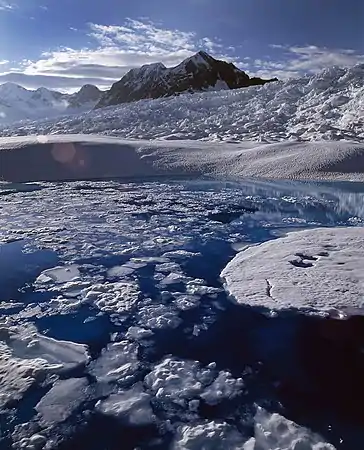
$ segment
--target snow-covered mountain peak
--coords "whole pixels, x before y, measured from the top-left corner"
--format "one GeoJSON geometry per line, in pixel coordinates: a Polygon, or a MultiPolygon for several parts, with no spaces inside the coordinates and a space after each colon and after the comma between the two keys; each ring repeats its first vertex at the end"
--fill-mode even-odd
{"type": "Polygon", "coordinates": [[[199,52],[192,56],[186,59],[181,63],[174,69],[176,71],[187,68],[192,64],[196,67],[202,66],[206,68],[210,68],[214,60],[210,55],[203,51],[199,51],[199,52]]]}
{"type": "Polygon", "coordinates": [[[171,96],[185,92],[192,92],[227,89],[233,89],[262,84],[273,80],[264,80],[257,78],[250,78],[247,74],[230,63],[213,58],[205,52],[201,51],[186,59],[175,67],[167,68],[161,63],[146,65],[139,68],[130,70],[122,79],[114,84],[111,89],[103,94],[100,101],[96,107],[98,108],[150,98],[154,99],[171,96]]]}
{"type": "Polygon", "coordinates": [[[131,78],[136,79],[141,78],[145,79],[147,78],[156,77],[160,76],[163,71],[167,70],[167,68],[161,63],[153,63],[151,64],[146,64],[142,66],[139,68],[134,68],[129,71],[125,76],[127,78],[131,78]]]}
{"type": "Polygon", "coordinates": [[[19,85],[11,82],[7,82],[5,83],[0,85],[0,92],[11,92],[26,91],[26,89],[19,85]]]}
{"type": "Polygon", "coordinates": [[[0,85],[0,102],[5,101],[7,102],[12,100],[19,101],[17,100],[27,99],[30,92],[21,86],[14,83],[7,82],[7,83],[0,85]]]}

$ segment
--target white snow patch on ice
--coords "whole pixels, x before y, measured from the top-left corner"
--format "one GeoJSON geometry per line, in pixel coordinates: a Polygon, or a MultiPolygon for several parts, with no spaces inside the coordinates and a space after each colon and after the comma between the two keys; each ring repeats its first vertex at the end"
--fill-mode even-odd
{"type": "Polygon", "coordinates": [[[238,303],[278,310],[293,308],[312,313],[324,314],[360,314],[364,309],[364,227],[332,228],[312,229],[291,233],[287,236],[252,247],[240,253],[226,266],[221,275],[225,281],[227,290],[238,303]]]}

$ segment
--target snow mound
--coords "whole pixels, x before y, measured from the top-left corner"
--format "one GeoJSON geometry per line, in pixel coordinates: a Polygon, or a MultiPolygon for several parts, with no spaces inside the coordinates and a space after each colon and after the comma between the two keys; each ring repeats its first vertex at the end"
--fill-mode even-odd
{"type": "Polygon", "coordinates": [[[276,144],[263,144],[248,142],[238,144],[197,142],[193,141],[138,141],[87,135],[59,135],[57,136],[40,136],[9,138],[0,138],[0,178],[5,181],[19,181],[103,179],[124,177],[129,179],[168,176],[197,176],[210,175],[220,177],[240,177],[322,179],[364,180],[364,144],[345,141],[305,143],[294,141],[276,144]]]}
{"type": "Polygon", "coordinates": [[[85,114],[35,122],[31,122],[4,127],[1,131],[1,136],[59,133],[93,133],[140,139],[193,139],[215,141],[235,141],[249,140],[275,142],[289,139],[312,140],[331,140],[354,139],[362,142],[364,138],[364,64],[348,68],[329,68],[318,74],[284,82],[269,83],[261,87],[251,87],[231,91],[207,92],[199,94],[188,94],[154,100],[142,100],[135,103],[100,109],[85,114]]]}
{"type": "Polygon", "coordinates": [[[343,315],[359,314],[364,308],[364,239],[364,230],[361,226],[354,228],[330,228],[314,229],[290,233],[288,236],[251,247],[237,255],[222,272],[221,276],[225,281],[227,290],[238,303],[263,307],[273,310],[297,309],[311,313],[343,315]]]}

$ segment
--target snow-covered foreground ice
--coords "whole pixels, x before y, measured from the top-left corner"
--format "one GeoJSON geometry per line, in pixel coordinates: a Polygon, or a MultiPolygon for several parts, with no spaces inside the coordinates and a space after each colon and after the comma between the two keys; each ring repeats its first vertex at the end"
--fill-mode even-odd
{"type": "Polygon", "coordinates": [[[329,68],[316,75],[287,81],[267,84],[261,87],[253,87],[236,90],[183,95],[155,100],[146,100],[98,110],[85,114],[35,122],[25,122],[2,127],[1,136],[40,134],[79,133],[103,134],[136,139],[183,139],[239,142],[247,140],[275,142],[289,139],[312,140],[352,140],[363,142],[364,138],[363,110],[364,106],[364,63],[350,68],[329,68]]]}
{"type": "Polygon", "coordinates": [[[360,248],[364,227],[364,186],[360,183],[313,183],[254,181],[165,180],[161,182],[87,181],[24,184],[3,183],[0,188],[0,448],[27,449],[186,449],[299,450],[360,449],[363,441],[364,365],[364,321],[357,311],[362,259],[360,248]],[[260,283],[259,273],[269,272],[271,299],[255,296],[255,301],[238,304],[230,299],[219,276],[223,270],[239,277],[242,272],[230,270],[245,254],[260,261],[248,266],[260,283]],[[285,277],[302,288],[311,270],[312,307],[321,314],[312,314],[297,293],[273,295],[285,277]],[[344,301],[348,317],[324,317],[326,294],[337,300],[331,307],[341,309],[344,301]],[[292,270],[286,275],[284,242],[289,242],[287,253],[292,270]],[[262,256],[271,245],[274,261],[262,256]],[[320,264],[327,273],[328,287],[320,275],[320,264]],[[271,303],[278,298],[284,310],[271,303]],[[335,288],[344,291],[339,297],[335,288]]]}
{"type": "Polygon", "coordinates": [[[128,140],[91,135],[50,135],[42,136],[0,138],[0,179],[7,181],[18,182],[48,180],[48,181],[123,178],[129,179],[174,176],[194,177],[207,175],[224,179],[234,177],[252,177],[282,179],[314,179],[364,181],[364,144],[347,141],[332,141],[308,142],[291,141],[273,144],[246,142],[237,144],[188,141],[158,141],[128,140]]]}

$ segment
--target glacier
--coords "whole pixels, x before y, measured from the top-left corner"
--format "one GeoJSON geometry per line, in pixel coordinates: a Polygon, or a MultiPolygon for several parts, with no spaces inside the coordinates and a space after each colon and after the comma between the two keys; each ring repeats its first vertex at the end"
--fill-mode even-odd
{"type": "Polygon", "coordinates": [[[289,140],[312,141],[337,141],[346,140],[363,143],[364,107],[364,65],[360,64],[349,68],[334,67],[326,69],[315,75],[268,84],[261,87],[251,87],[236,90],[187,94],[155,100],[144,100],[134,103],[101,109],[74,116],[67,116],[48,120],[32,121],[0,126],[0,136],[18,136],[38,134],[101,134],[129,139],[198,140],[232,142],[250,141],[277,142],[289,140]]]}

